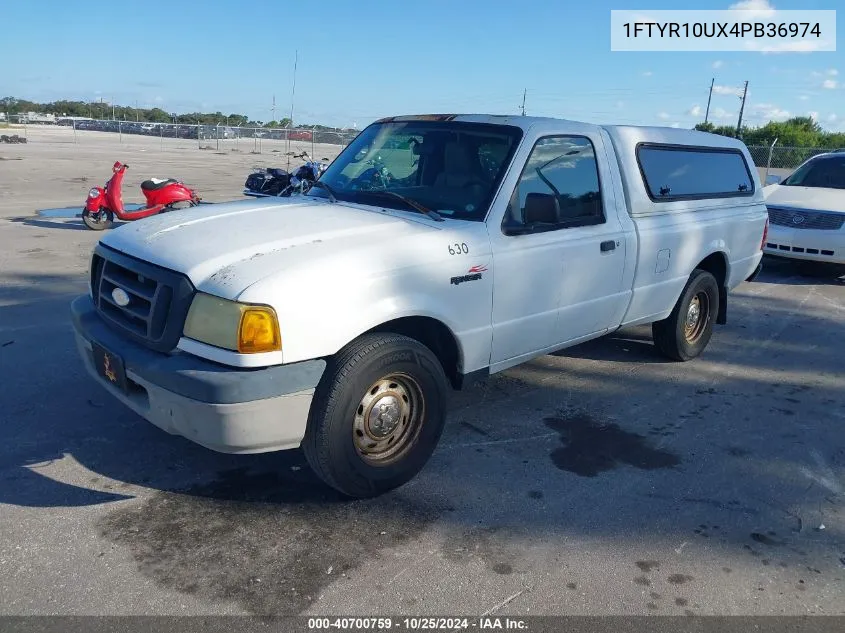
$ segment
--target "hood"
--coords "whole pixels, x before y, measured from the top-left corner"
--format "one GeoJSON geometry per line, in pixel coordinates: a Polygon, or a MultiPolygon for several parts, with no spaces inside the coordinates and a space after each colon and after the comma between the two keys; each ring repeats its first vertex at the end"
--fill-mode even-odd
{"type": "Polygon", "coordinates": [[[841,212],[845,213],[845,190],[828,188],[776,185],[768,185],[763,190],[765,202],[768,206],[822,211],[841,212]]]}
{"type": "Polygon", "coordinates": [[[383,249],[420,234],[440,230],[444,223],[436,223],[423,216],[409,217],[402,211],[388,211],[339,202],[283,198],[271,200],[263,199],[201,205],[192,209],[175,211],[128,223],[112,231],[100,240],[103,244],[126,254],[187,275],[198,290],[233,299],[252,284],[274,273],[316,258],[334,257],[344,252],[377,246],[383,249]]]}

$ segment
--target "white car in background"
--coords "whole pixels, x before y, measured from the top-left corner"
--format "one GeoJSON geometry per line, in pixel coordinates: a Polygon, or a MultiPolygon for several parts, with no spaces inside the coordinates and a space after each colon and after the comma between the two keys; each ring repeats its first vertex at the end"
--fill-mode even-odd
{"type": "Polygon", "coordinates": [[[793,173],[784,180],[764,187],[763,191],[769,215],[769,230],[764,249],[764,254],[797,260],[803,272],[813,274],[839,276],[845,274],[845,152],[839,151],[818,155],[806,161],[793,173]]]}

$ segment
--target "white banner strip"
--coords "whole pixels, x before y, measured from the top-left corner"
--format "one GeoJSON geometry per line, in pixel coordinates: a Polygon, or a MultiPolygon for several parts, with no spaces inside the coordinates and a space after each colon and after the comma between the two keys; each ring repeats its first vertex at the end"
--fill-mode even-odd
{"type": "Polygon", "coordinates": [[[836,10],[732,10],[611,10],[611,51],[722,51],[776,53],[797,52],[836,52],[836,10]]]}

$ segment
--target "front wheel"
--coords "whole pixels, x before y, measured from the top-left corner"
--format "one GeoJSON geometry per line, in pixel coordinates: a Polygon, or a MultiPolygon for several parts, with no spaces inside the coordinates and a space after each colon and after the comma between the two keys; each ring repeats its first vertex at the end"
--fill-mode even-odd
{"type": "Polygon", "coordinates": [[[85,225],[92,230],[99,231],[107,229],[111,227],[113,223],[112,213],[104,209],[94,213],[87,209],[84,209],[82,213],[82,218],[85,225]]]}
{"type": "Polygon", "coordinates": [[[665,356],[678,361],[687,361],[700,355],[710,340],[719,310],[719,293],[718,282],[712,274],[704,270],[695,269],[690,277],[684,290],[670,315],[665,319],[652,324],[653,339],[656,346],[665,356]]]}
{"type": "Polygon", "coordinates": [[[439,360],[428,348],[415,340],[401,335],[388,333],[365,335],[347,346],[330,361],[314,395],[302,448],[311,467],[324,482],[347,496],[355,498],[373,497],[403,485],[415,476],[429,460],[443,431],[448,393],[448,382],[439,360]]]}

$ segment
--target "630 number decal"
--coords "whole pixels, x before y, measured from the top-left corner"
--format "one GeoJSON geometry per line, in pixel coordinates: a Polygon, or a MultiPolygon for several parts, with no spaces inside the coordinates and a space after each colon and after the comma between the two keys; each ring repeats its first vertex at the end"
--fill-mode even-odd
{"type": "Polygon", "coordinates": [[[469,254],[469,249],[467,243],[457,243],[448,245],[448,251],[450,255],[469,254]]]}

